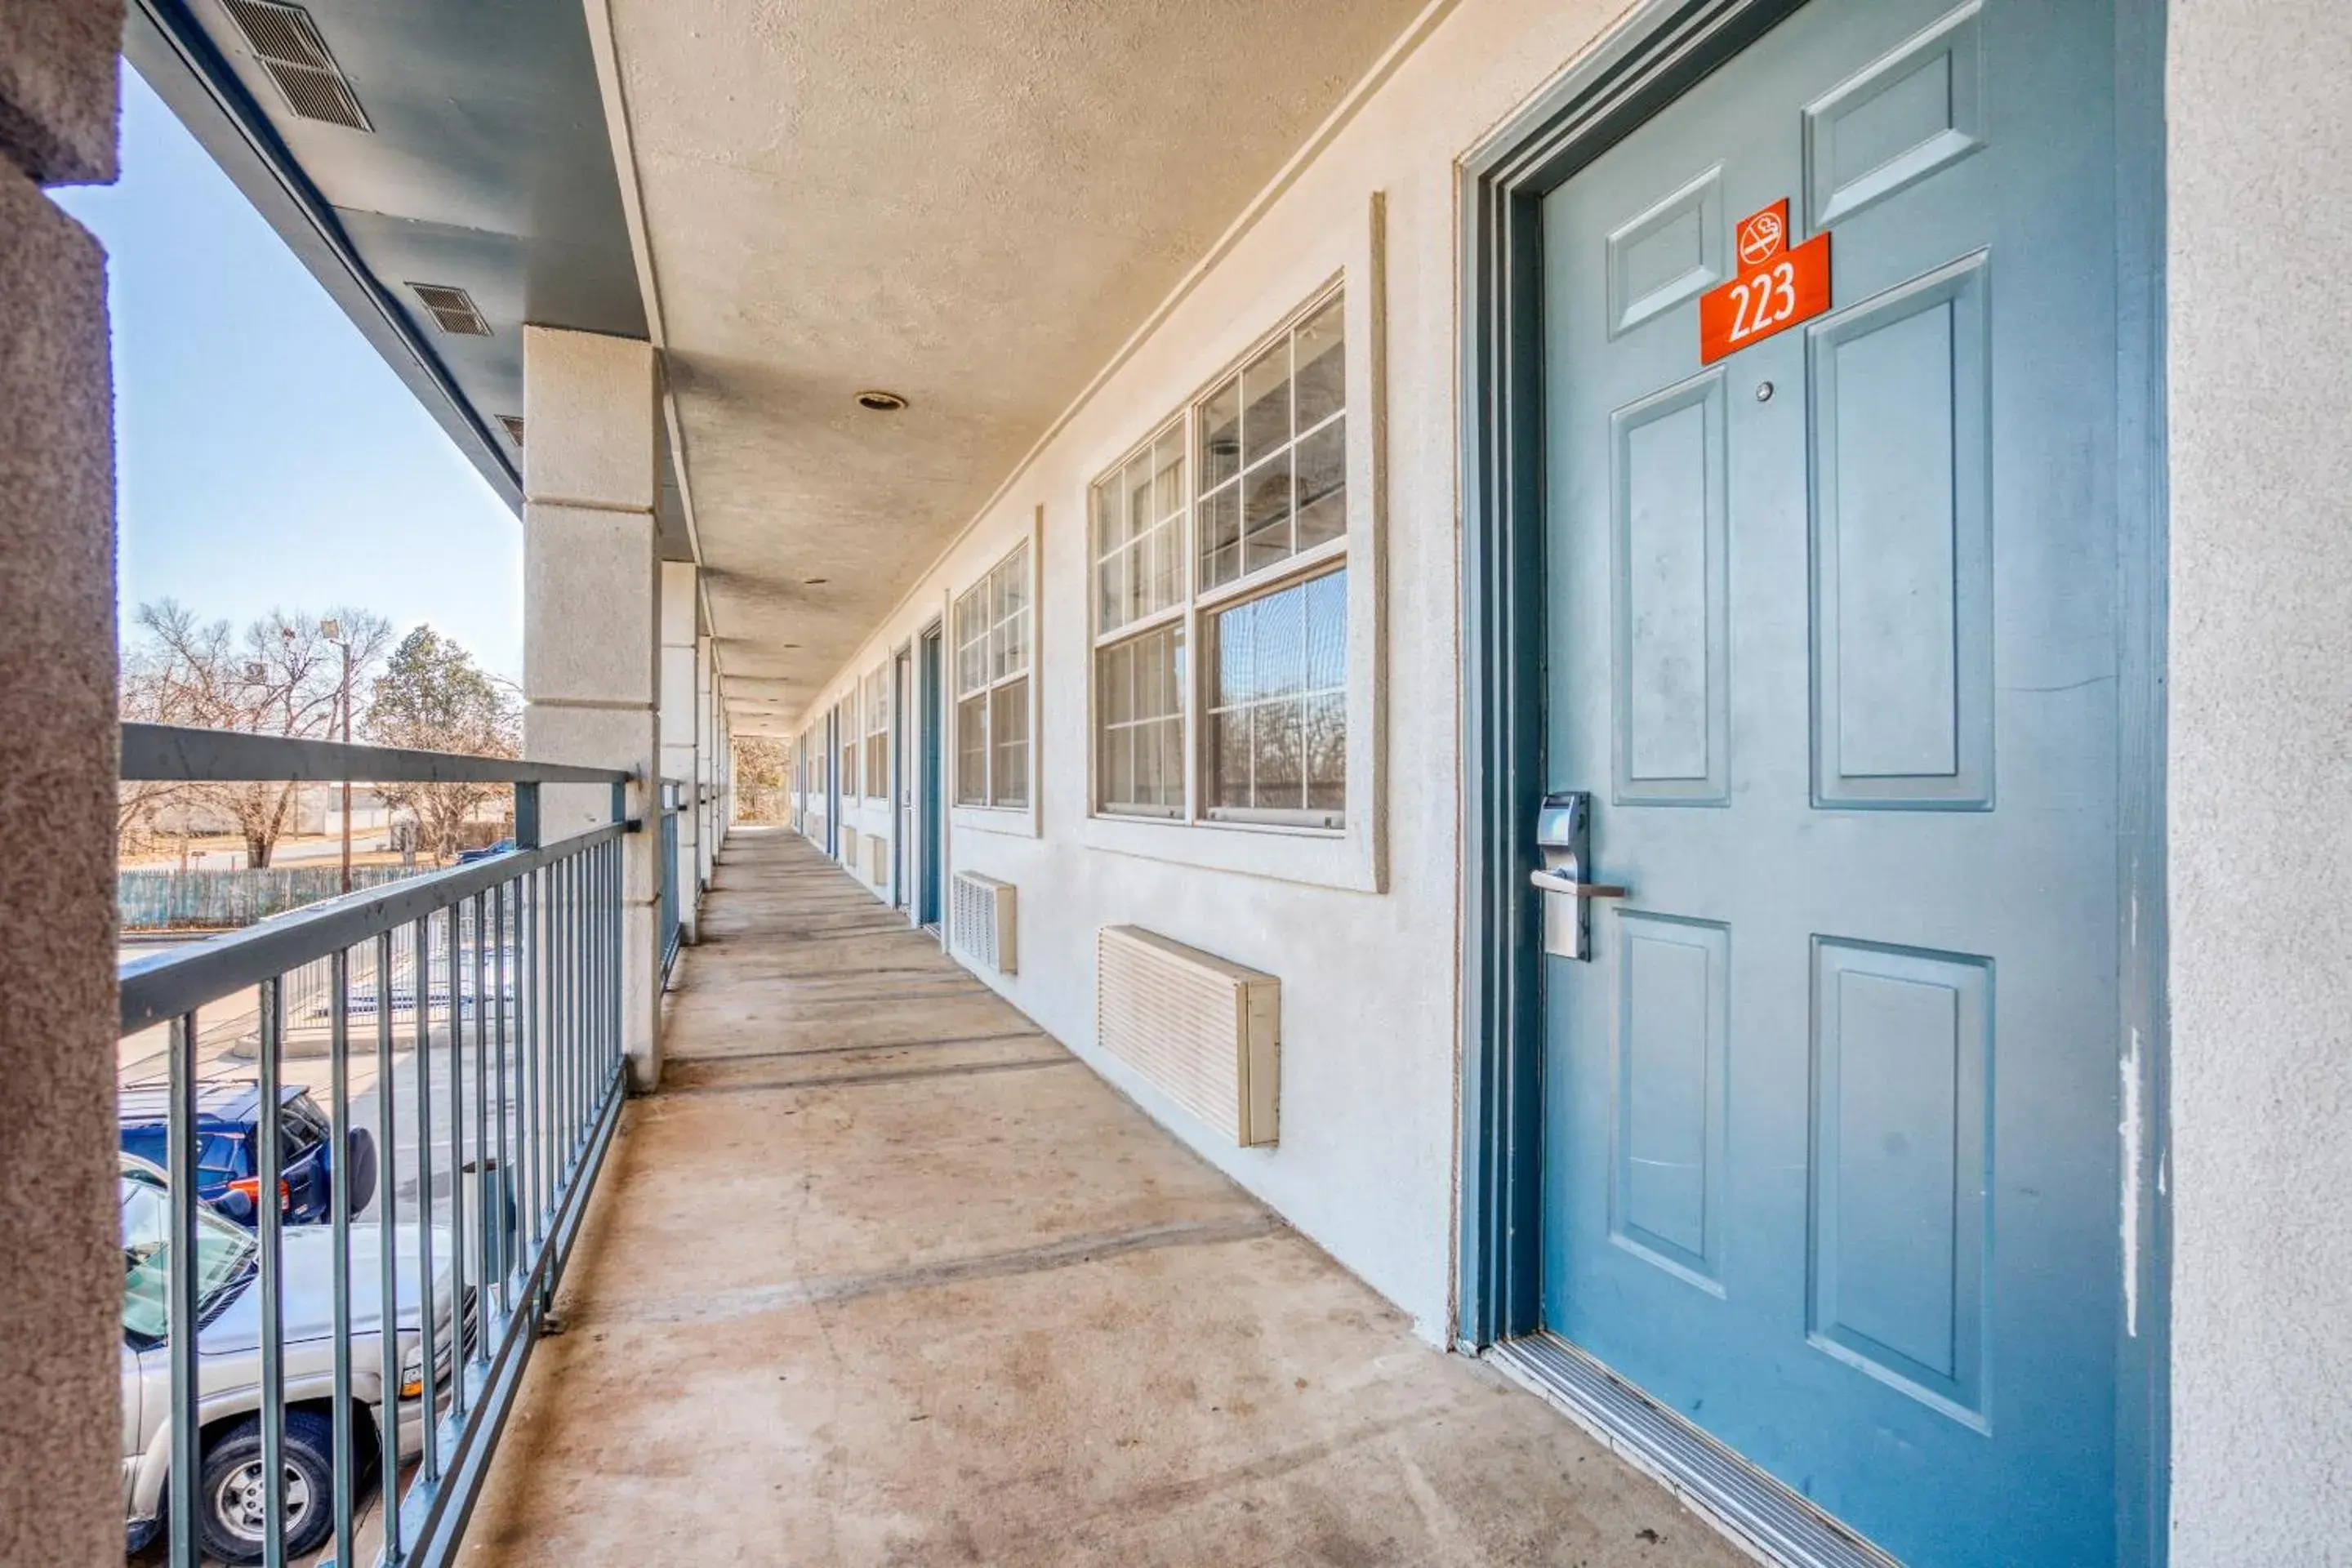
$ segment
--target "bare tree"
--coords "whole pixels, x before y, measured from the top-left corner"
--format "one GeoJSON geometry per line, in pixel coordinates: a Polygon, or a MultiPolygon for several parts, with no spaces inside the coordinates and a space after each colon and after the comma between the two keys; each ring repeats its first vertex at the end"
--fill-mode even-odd
{"type": "MultiPolygon", "coordinates": [[[[170,643],[151,635],[123,646],[119,686],[120,717],[126,721],[191,725],[202,723],[201,677],[184,659],[177,639],[170,643]]],[[[188,805],[186,787],[168,781],[122,782],[118,787],[118,853],[127,856],[146,851],[159,837],[160,819],[167,810],[188,805]]],[[[172,600],[140,607],[136,618],[142,630],[153,616],[183,619],[184,613],[172,600]]]]}
{"type": "MultiPolygon", "coordinates": [[[[169,598],[141,605],[133,616],[138,632],[123,654],[122,714],[134,720],[305,738],[327,736],[338,716],[343,652],[321,633],[321,616],[276,609],[237,631],[226,619],[206,622],[169,598]]],[[[268,867],[293,805],[296,786],[288,783],[175,785],[128,795],[118,824],[131,839],[149,830],[163,805],[212,809],[230,818],[244,839],[248,866],[268,867]]],[[[368,611],[338,607],[322,618],[340,622],[341,641],[351,646],[355,687],[392,639],[390,623],[368,611]]]]}
{"type": "Polygon", "coordinates": [[[785,742],[772,737],[740,736],[733,741],[734,779],[739,805],[744,821],[758,823],[781,823],[786,819],[788,752],[785,742]]]}
{"type": "MultiPolygon", "coordinates": [[[[462,647],[423,625],[407,634],[392,654],[372,693],[365,720],[368,737],[388,746],[512,758],[520,752],[520,717],[505,685],[478,668],[462,647]]],[[[437,858],[447,859],[458,852],[464,829],[484,805],[506,793],[507,785],[452,783],[382,785],[378,791],[389,805],[415,813],[427,847],[437,858]]]]}

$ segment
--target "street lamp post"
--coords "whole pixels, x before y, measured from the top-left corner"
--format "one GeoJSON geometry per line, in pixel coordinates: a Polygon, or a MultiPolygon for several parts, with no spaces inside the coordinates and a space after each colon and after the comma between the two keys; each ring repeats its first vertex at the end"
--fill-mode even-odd
{"type": "MultiPolygon", "coordinates": [[[[323,637],[341,649],[342,661],[339,697],[341,712],[341,739],[345,745],[350,744],[352,723],[351,700],[352,653],[351,644],[342,638],[339,619],[322,620],[320,630],[323,637]]],[[[347,764],[341,784],[341,891],[347,894],[352,890],[352,785],[347,764]]]]}

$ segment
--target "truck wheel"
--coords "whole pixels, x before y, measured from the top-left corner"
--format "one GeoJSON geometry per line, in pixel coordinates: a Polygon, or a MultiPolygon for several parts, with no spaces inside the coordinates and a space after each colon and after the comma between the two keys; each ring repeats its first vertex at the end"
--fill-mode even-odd
{"type": "MultiPolygon", "coordinates": [[[[266,1496],[258,1416],[249,1416],[225,1430],[206,1447],[200,1470],[196,1521],[205,1553],[221,1561],[238,1564],[261,1562],[264,1552],[266,1496]]],[[[320,1545],[331,1528],[334,1474],[331,1458],[332,1426],[325,1416],[311,1411],[289,1411],[284,1417],[284,1537],[287,1556],[302,1555],[320,1545]]]]}
{"type": "Polygon", "coordinates": [[[346,1177],[350,1212],[355,1217],[363,1213],[374,1195],[377,1180],[376,1149],[373,1136],[365,1128],[348,1129],[345,1143],[346,1177]]]}

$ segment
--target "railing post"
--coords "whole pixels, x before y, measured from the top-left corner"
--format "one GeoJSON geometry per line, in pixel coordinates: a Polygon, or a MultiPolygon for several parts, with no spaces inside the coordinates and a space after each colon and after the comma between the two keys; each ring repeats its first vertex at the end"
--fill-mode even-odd
{"type": "Polygon", "coordinates": [[[351,1152],[353,1146],[349,1085],[349,949],[338,948],[331,956],[330,1117],[331,1128],[330,1178],[333,1256],[331,1273],[334,1343],[332,1430],[334,1480],[332,1547],[336,1564],[352,1563],[357,1552],[355,1492],[359,1469],[353,1448],[351,1272],[351,1152]]]}
{"type": "Polygon", "coordinates": [[[256,1214],[259,1269],[256,1288],[260,1295],[260,1462],[264,1503],[262,1560],[267,1568],[285,1568],[289,1521],[284,1486],[269,1483],[285,1473],[283,1213],[279,1194],[284,1168],[280,1116],[284,1020],[280,978],[264,981],[259,990],[258,1058],[260,1093],[257,1125],[256,1214]]]}
{"type": "Polygon", "coordinates": [[[514,787],[515,826],[515,841],[519,848],[527,849],[541,847],[541,786],[535,783],[518,783],[514,787]]]}
{"type": "MultiPolygon", "coordinates": [[[[196,1058],[200,1016],[192,1010],[173,1021],[170,1037],[170,1107],[166,1129],[170,1233],[168,1258],[180,1261],[195,1257],[197,1231],[196,1058]]],[[[200,1300],[196,1268],[175,1266],[169,1268],[167,1320],[172,1398],[169,1485],[172,1496],[194,1497],[198,1484],[200,1374],[197,1349],[200,1300]]],[[[169,1510],[169,1561],[173,1568],[197,1568],[199,1545],[193,1509],[169,1510]]]]}

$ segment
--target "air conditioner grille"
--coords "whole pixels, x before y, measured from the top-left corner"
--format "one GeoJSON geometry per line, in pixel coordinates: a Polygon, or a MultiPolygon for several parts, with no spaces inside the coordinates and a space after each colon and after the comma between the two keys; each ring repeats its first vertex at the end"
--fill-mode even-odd
{"type": "Polygon", "coordinates": [[[950,913],[950,939],[954,946],[979,965],[1006,975],[1017,973],[1016,890],[1014,885],[976,873],[959,871],[953,877],[950,913]]]}
{"type": "Polygon", "coordinates": [[[410,281],[407,286],[443,331],[451,334],[486,337],[491,335],[490,327],[465,289],[453,286],[410,281]]]}
{"type": "Polygon", "coordinates": [[[223,6],[254,51],[255,57],[280,90],[293,112],[303,118],[361,131],[373,130],[350,83],[332,57],[310,15],[299,7],[272,0],[222,0],[223,6]]]}
{"type": "Polygon", "coordinates": [[[1110,926],[1098,932],[1097,1041],[1102,1048],[1128,1064],[1202,1121],[1244,1147],[1276,1142],[1278,1103],[1279,980],[1134,926],[1110,926]]]}

